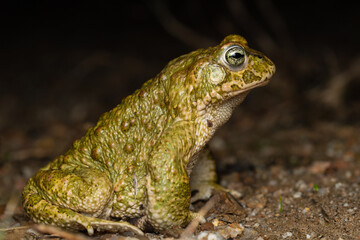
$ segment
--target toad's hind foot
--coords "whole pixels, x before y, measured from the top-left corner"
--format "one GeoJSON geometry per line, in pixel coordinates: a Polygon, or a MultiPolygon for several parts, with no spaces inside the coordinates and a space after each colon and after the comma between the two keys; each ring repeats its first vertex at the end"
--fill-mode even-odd
{"type": "Polygon", "coordinates": [[[89,235],[93,235],[95,228],[97,231],[116,232],[131,232],[137,235],[144,235],[144,233],[137,227],[125,221],[112,221],[108,220],[89,217],[86,217],[88,221],[88,225],[86,227],[86,231],[87,229],[89,235]]]}
{"type": "MultiPolygon", "coordinates": [[[[59,214],[58,216],[59,218],[53,221],[53,219],[42,219],[39,222],[43,222],[48,223],[70,229],[79,230],[83,230],[85,229],[90,236],[93,235],[95,230],[99,232],[131,232],[137,235],[144,235],[144,233],[137,227],[125,221],[114,221],[97,218],[86,216],[68,209],[66,209],[52,205],[46,205],[45,209],[51,208],[61,214],[61,218],[59,214]]],[[[37,223],[39,219],[33,218],[37,223]]]]}
{"type": "Polygon", "coordinates": [[[87,216],[67,208],[61,207],[53,204],[45,200],[37,193],[31,191],[24,191],[23,200],[23,204],[26,211],[30,218],[36,222],[39,223],[49,224],[70,229],[77,230],[87,230],[89,235],[93,235],[95,230],[99,231],[118,232],[131,232],[137,235],[143,235],[144,233],[137,227],[127,222],[123,221],[113,221],[87,216]]]}

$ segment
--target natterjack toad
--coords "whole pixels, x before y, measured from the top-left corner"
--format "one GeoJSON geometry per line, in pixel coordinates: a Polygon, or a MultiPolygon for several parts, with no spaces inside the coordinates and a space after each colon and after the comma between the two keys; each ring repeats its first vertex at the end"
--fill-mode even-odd
{"type": "Polygon", "coordinates": [[[96,125],[88,130],[85,136],[74,142],[71,149],[48,164],[29,180],[23,192],[23,206],[28,216],[36,222],[77,229],[86,229],[89,235],[93,234],[94,230],[120,232],[131,231],[141,235],[145,226],[150,226],[159,233],[170,226],[186,226],[197,214],[189,210],[191,198],[191,190],[199,188],[199,193],[196,199],[209,197],[206,189],[211,189],[216,178],[213,160],[208,155],[204,148],[216,130],[228,120],[235,107],[240,104],[251,89],[266,84],[275,71],[275,65],[263,54],[249,48],[245,39],[237,35],[229,35],[217,46],[206,49],[200,49],[172,60],[157,76],[144,83],[142,87],[126,98],[112,110],[102,115],[96,125]],[[129,219],[133,221],[137,226],[128,223],[129,219]]]}

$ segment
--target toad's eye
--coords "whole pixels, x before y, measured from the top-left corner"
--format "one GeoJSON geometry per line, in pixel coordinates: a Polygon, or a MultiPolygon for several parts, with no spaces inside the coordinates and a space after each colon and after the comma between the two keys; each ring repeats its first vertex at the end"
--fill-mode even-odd
{"type": "Polygon", "coordinates": [[[237,71],[241,70],[246,60],[246,54],[243,48],[237,45],[232,45],[234,46],[230,46],[224,53],[223,62],[228,66],[230,70],[237,71]]]}

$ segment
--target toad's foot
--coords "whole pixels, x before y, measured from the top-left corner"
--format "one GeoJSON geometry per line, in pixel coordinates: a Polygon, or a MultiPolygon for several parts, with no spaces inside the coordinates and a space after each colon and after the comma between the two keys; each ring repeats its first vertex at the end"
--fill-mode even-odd
{"type": "Polygon", "coordinates": [[[49,214],[40,216],[42,217],[33,216],[34,222],[40,222],[60,226],[66,228],[78,230],[82,230],[86,229],[89,235],[94,235],[94,229],[101,232],[103,231],[112,232],[131,232],[137,235],[143,235],[143,233],[140,229],[133,225],[127,222],[123,221],[113,221],[97,218],[86,216],[74,211],[70,209],[60,207],[52,204],[40,198],[38,194],[32,194],[28,196],[28,202],[32,204],[32,209],[36,209],[43,210],[41,211],[49,214]]]}
{"type": "Polygon", "coordinates": [[[140,229],[133,225],[125,221],[113,221],[102,219],[87,217],[86,217],[88,221],[88,225],[86,226],[85,226],[87,230],[89,235],[93,235],[95,228],[97,231],[116,232],[131,232],[135,234],[141,236],[145,234],[140,230],[140,229]]]}
{"type": "MultiPolygon", "coordinates": [[[[84,213],[84,210],[75,211],[70,208],[71,201],[66,201],[63,203],[70,207],[65,207],[60,205],[62,198],[57,198],[56,203],[52,203],[38,192],[37,188],[32,179],[30,179],[28,184],[25,189],[23,195],[23,204],[27,213],[35,222],[49,224],[76,230],[87,230],[89,235],[94,235],[94,229],[99,231],[122,232],[132,232],[138,235],[143,235],[143,232],[135,226],[127,222],[121,221],[113,221],[92,217],[100,215],[96,213],[84,213]]],[[[88,208],[96,206],[101,206],[101,202],[98,202],[93,205],[88,205],[88,208]]],[[[99,180],[97,184],[101,186],[100,190],[104,189],[99,180]]],[[[78,200],[73,198],[72,201],[78,200]]],[[[83,205],[83,209],[87,208],[83,205]]],[[[47,183],[51,183],[49,180],[47,183]]],[[[63,184],[65,181],[62,181],[63,184]]]]}
{"type": "Polygon", "coordinates": [[[213,190],[217,190],[224,191],[230,193],[237,198],[241,197],[241,193],[237,191],[225,188],[216,183],[217,181],[216,169],[215,162],[208,148],[204,148],[197,156],[197,163],[192,170],[191,175],[190,183],[192,196],[191,197],[191,203],[195,202],[199,200],[206,200],[210,198],[213,190]]]}
{"type": "Polygon", "coordinates": [[[243,195],[241,193],[235,190],[225,188],[220,185],[213,182],[196,182],[198,183],[192,185],[192,190],[191,203],[193,203],[199,200],[206,200],[210,198],[214,190],[218,190],[230,193],[231,194],[236,198],[239,198],[243,195]]]}

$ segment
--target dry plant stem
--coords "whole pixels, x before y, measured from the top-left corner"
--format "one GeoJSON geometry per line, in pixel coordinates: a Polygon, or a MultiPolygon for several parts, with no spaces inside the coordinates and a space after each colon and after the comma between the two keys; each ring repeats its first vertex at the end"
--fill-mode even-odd
{"type": "Polygon", "coordinates": [[[215,44],[216,42],[204,36],[189,28],[185,25],[176,19],[168,8],[165,2],[161,0],[154,1],[154,5],[153,9],[154,13],[166,31],[171,35],[190,46],[197,48],[201,48],[205,46],[210,46],[215,44]]]}
{"type": "MultiPolygon", "coordinates": [[[[274,5],[273,1],[269,0],[256,0],[255,2],[262,15],[266,20],[267,23],[271,29],[275,34],[280,41],[281,41],[281,45],[287,47],[285,48],[292,51],[290,52],[295,52],[295,45],[290,36],[286,22],[282,17],[278,10],[277,9],[274,5]]],[[[274,47],[278,45],[274,43],[274,47]]],[[[277,50],[279,49],[274,49],[277,50]]]]}
{"type": "Polygon", "coordinates": [[[322,102],[329,106],[334,108],[338,108],[342,106],[343,104],[342,100],[342,96],[348,83],[353,79],[360,76],[360,56],[358,56],[358,57],[354,59],[353,64],[352,64],[344,71],[336,75],[329,80],[329,83],[319,96],[321,96],[321,98],[322,102]]]}
{"type": "Polygon", "coordinates": [[[35,229],[40,232],[58,236],[65,239],[70,240],[88,240],[91,239],[84,236],[81,234],[76,233],[72,233],[65,231],[64,231],[59,228],[47,225],[43,225],[41,224],[39,225],[35,225],[34,228],[35,229]]]}
{"type": "Polygon", "coordinates": [[[198,213],[199,213],[200,217],[198,217],[192,220],[182,233],[180,237],[180,239],[185,239],[190,237],[195,231],[200,222],[200,218],[205,216],[209,210],[213,207],[218,198],[217,196],[214,196],[202,207],[198,213]]]}
{"type": "Polygon", "coordinates": [[[21,230],[25,229],[29,229],[31,227],[29,226],[20,226],[16,227],[2,228],[0,228],[0,232],[7,232],[21,230]]]}
{"type": "Polygon", "coordinates": [[[267,49],[267,51],[274,52],[278,49],[272,38],[270,36],[259,22],[257,18],[253,17],[249,12],[246,6],[242,1],[234,0],[227,0],[226,3],[231,14],[238,25],[242,27],[247,34],[252,35],[259,46],[264,49],[267,49]]]}
{"type": "Polygon", "coordinates": [[[19,192],[13,192],[9,200],[6,205],[4,212],[4,216],[13,216],[15,212],[18,205],[19,199],[19,192]]]}

